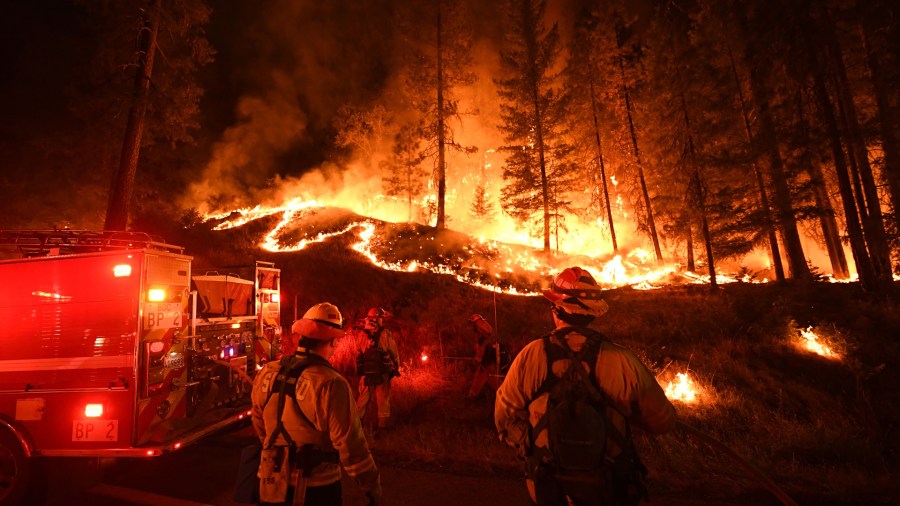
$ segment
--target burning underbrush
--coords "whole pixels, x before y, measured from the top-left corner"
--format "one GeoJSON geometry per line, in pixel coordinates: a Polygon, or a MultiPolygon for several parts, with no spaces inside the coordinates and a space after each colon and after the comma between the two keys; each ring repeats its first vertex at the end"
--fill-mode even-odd
{"type": "MultiPolygon", "coordinates": [[[[232,230],[263,220],[276,221],[268,230],[258,246],[272,252],[297,252],[317,243],[351,237],[351,248],[364,256],[375,266],[384,270],[404,272],[427,272],[451,276],[464,283],[499,292],[526,295],[538,294],[544,278],[571,265],[583,265],[605,287],[630,286],[644,290],[668,286],[710,283],[708,276],[684,271],[674,264],[658,265],[648,251],[638,247],[620,254],[596,254],[592,256],[555,251],[545,252],[528,245],[508,243],[414,223],[393,223],[359,215],[346,209],[325,206],[315,201],[293,200],[281,206],[235,210],[231,213],[206,216],[206,222],[217,230],[232,230]]],[[[739,274],[716,276],[719,283],[742,282],[761,282],[753,273],[744,272],[739,274]]]]}
{"type": "MultiPolygon", "coordinates": [[[[663,389],[672,384],[672,398],[683,422],[720,442],[769,476],[802,505],[894,504],[900,488],[893,478],[900,469],[900,354],[900,302],[894,297],[878,297],[861,292],[857,284],[767,284],[731,283],[712,295],[706,286],[679,285],[644,291],[626,287],[606,291],[610,310],[594,327],[616,342],[634,351],[657,377],[663,389]],[[805,332],[834,353],[824,356],[805,346],[805,332]]],[[[339,234],[296,251],[263,252],[252,249],[277,223],[274,215],[235,229],[196,234],[211,256],[234,255],[233,265],[257,256],[275,262],[282,270],[282,309],[286,322],[313,304],[326,300],[337,304],[351,324],[371,307],[384,307],[394,314],[386,323],[399,343],[402,367],[393,389],[394,429],[370,435],[377,461],[462,472],[520,477],[520,465],[513,450],[500,443],[493,427],[491,399],[465,400],[475,367],[473,339],[467,320],[474,312],[486,316],[511,354],[551,329],[548,308],[542,298],[490,291],[429,270],[381,268],[355,246],[361,241],[357,231],[339,234]]],[[[656,437],[635,430],[635,441],[650,472],[651,495],[687,497],[713,504],[777,504],[763,486],[727,455],[683,431],[656,437]]],[[[393,239],[371,246],[380,253],[400,247],[404,261],[419,250],[422,262],[441,253],[430,245],[444,237],[416,227],[378,223],[371,225],[393,239]]],[[[343,230],[356,220],[351,214],[316,214],[316,233],[343,230]]],[[[316,235],[305,228],[286,226],[279,230],[285,245],[316,235]]],[[[352,352],[350,347],[337,361],[353,382],[352,352]]]]}

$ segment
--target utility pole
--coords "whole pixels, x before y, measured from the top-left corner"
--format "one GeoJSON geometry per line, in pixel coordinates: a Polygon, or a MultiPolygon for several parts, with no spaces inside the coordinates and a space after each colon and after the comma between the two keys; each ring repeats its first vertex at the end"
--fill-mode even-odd
{"type": "Polygon", "coordinates": [[[152,71],[156,49],[161,9],[161,0],[150,0],[150,6],[141,12],[143,20],[140,31],[136,70],[132,100],[123,142],[120,161],[110,196],[104,229],[109,230],[127,230],[129,214],[146,112],[148,106],[152,71]]]}

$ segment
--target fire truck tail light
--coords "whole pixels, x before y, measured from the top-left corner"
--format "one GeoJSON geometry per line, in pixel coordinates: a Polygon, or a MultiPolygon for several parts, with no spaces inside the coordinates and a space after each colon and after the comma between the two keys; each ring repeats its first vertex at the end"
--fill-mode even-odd
{"type": "Polygon", "coordinates": [[[166,300],[166,294],[164,289],[155,288],[148,291],[148,300],[152,302],[160,302],[166,300]]]}
{"type": "Polygon", "coordinates": [[[279,303],[280,301],[280,294],[276,293],[273,293],[271,296],[271,302],[275,303],[279,303]]]}
{"type": "Polygon", "coordinates": [[[87,404],[85,407],[85,416],[89,418],[97,418],[102,416],[104,412],[103,404],[87,404]]]}
{"type": "Polygon", "coordinates": [[[159,353],[163,352],[165,344],[163,341],[155,341],[150,343],[149,350],[152,353],[159,353]]]}
{"type": "Polygon", "coordinates": [[[127,264],[122,264],[114,266],[113,272],[115,277],[127,277],[131,275],[132,269],[131,265],[127,264]]]}

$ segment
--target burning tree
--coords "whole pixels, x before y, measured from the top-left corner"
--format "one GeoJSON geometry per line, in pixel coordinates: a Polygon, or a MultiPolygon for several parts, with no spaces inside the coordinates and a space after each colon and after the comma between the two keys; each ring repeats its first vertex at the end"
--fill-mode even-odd
{"type": "Polygon", "coordinates": [[[543,247],[545,252],[550,250],[550,237],[553,218],[567,203],[560,200],[566,189],[567,177],[575,173],[570,160],[571,148],[562,138],[564,92],[559,88],[558,77],[554,72],[561,50],[557,24],[547,29],[543,20],[546,4],[543,0],[510,0],[503,7],[509,27],[500,57],[506,77],[495,80],[501,100],[501,130],[508,144],[500,148],[508,155],[503,172],[507,185],[502,192],[502,200],[505,211],[523,221],[537,211],[543,230],[543,247]]]}
{"type": "Polygon", "coordinates": [[[420,5],[413,3],[409,16],[413,19],[430,19],[434,22],[410,27],[406,34],[407,41],[410,45],[412,63],[408,69],[407,90],[408,98],[420,115],[421,129],[426,145],[423,151],[426,157],[434,159],[434,183],[437,191],[436,208],[436,227],[442,230],[446,225],[446,157],[448,148],[468,153],[474,152],[475,148],[461,145],[456,140],[450,120],[460,121],[459,103],[455,96],[456,88],[473,84],[476,76],[468,69],[471,65],[471,41],[459,2],[455,0],[435,0],[420,5]]]}
{"type": "Polygon", "coordinates": [[[388,195],[401,195],[406,197],[408,206],[408,221],[413,221],[412,203],[413,199],[421,195],[425,187],[422,179],[427,175],[421,164],[425,157],[420,148],[421,133],[413,126],[408,125],[401,128],[400,132],[396,133],[392,154],[389,158],[381,163],[382,169],[391,175],[382,178],[388,195]]]}
{"type": "Polygon", "coordinates": [[[335,141],[338,146],[346,148],[352,148],[362,155],[365,164],[369,164],[374,157],[379,144],[387,129],[390,121],[387,109],[379,103],[368,108],[364,107],[358,108],[345,103],[338,111],[335,121],[335,127],[339,130],[335,141]]]}
{"type": "Polygon", "coordinates": [[[581,7],[570,49],[571,58],[565,70],[566,87],[571,95],[568,104],[573,133],[573,141],[580,159],[584,161],[578,165],[585,173],[582,177],[593,182],[589,190],[591,198],[587,206],[587,213],[607,219],[614,253],[619,252],[609,188],[608,165],[608,155],[603,152],[609,149],[609,139],[604,139],[608,131],[616,128],[602,121],[613,115],[605,96],[612,85],[605,73],[601,62],[610,54],[610,48],[597,26],[601,21],[593,11],[594,3],[585,2],[581,7]],[[583,110],[589,110],[591,114],[583,114],[583,110]]]}

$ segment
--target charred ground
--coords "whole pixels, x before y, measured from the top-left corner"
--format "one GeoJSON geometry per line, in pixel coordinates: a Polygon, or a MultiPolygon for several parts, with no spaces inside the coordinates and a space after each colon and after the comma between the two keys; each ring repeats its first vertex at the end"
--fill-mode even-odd
{"type": "MultiPolygon", "coordinates": [[[[613,340],[637,352],[664,385],[677,372],[688,370],[702,388],[700,404],[676,404],[682,420],[717,439],[763,470],[801,504],[894,504],[900,492],[895,478],[900,462],[900,370],[900,299],[895,295],[862,293],[857,284],[751,284],[733,283],[711,294],[706,286],[681,286],[648,291],[623,288],[608,291],[611,312],[595,326],[613,340]],[[792,344],[800,329],[812,326],[843,358],[834,360],[803,352],[792,344]]],[[[389,323],[398,339],[404,368],[394,387],[397,427],[370,440],[378,458],[392,463],[444,469],[460,473],[495,473],[516,476],[520,470],[513,451],[500,444],[493,429],[490,399],[465,402],[472,362],[439,357],[467,357],[474,353],[466,319],[475,312],[497,320],[498,334],[513,352],[551,328],[547,310],[542,298],[496,294],[467,285],[445,275],[381,271],[349,248],[350,238],[338,237],[293,253],[268,253],[255,247],[272,224],[259,220],[237,229],[213,233],[207,225],[169,229],[170,241],[183,244],[201,265],[237,265],[257,259],[273,260],[282,270],[282,307],[285,323],[314,303],[326,300],[337,303],[349,320],[359,318],[372,306],[386,307],[395,315],[389,323]],[[432,358],[423,364],[422,352],[432,358]]],[[[730,459],[683,433],[652,438],[638,432],[635,439],[651,472],[651,494],[698,497],[730,504],[777,504],[765,490],[730,459]]],[[[355,374],[349,352],[337,357],[349,377],[355,374]]]]}

